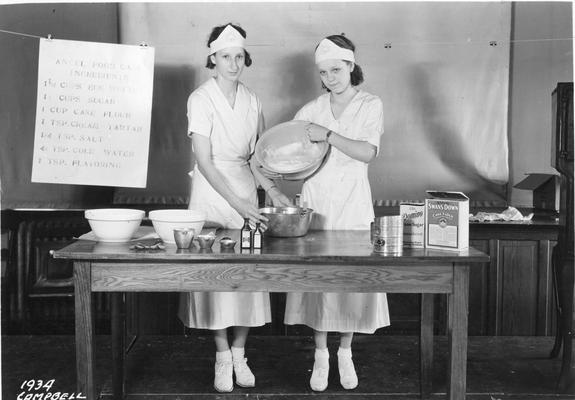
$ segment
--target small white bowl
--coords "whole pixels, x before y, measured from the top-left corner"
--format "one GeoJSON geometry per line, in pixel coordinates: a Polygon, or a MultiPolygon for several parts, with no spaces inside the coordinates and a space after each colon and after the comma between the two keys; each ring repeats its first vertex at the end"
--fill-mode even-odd
{"type": "Polygon", "coordinates": [[[94,235],[102,242],[125,242],[131,240],[140,225],[142,220],[145,215],[145,211],[134,209],[111,209],[93,209],[85,210],[85,217],[88,221],[94,235]]]}
{"type": "Polygon", "coordinates": [[[184,209],[167,209],[165,210],[154,210],[149,212],[149,218],[152,222],[154,228],[156,232],[165,243],[175,244],[174,233],[173,234],[174,229],[183,228],[193,229],[197,236],[201,231],[205,222],[205,213],[196,210],[184,209]]]}

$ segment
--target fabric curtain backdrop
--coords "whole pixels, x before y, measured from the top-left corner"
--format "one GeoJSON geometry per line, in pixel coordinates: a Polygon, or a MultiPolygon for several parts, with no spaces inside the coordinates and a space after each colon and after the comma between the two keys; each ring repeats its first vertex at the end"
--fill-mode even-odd
{"type": "MultiPolygon", "coordinates": [[[[128,44],[146,43],[156,48],[156,59],[148,189],[117,189],[115,199],[120,202],[186,201],[190,183],[187,173],[192,169],[191,141],[186,136],[186,102],[188,94],[210,77],[213,72],[205,68],[208,35],[214,26],[230,22],[238,23],[247,31],[249,48],[254,64],[243,72],[242,81],[262,98],[267,127],[292,119],[300,107],[323,92],[313,61],[314,47],[326,35],[344,33],[357,45],[356,60],[364,71],[365,83],[360,87],[383,98],[386,130],[382,138],[380,154],[370,167],[370,179],[374,199],[389,201],[425,199],[425,189],[463,191],[474,201],[500,203],[505,201],[508,176],[507,114],[508,110],[509,46],[511,23],[511,3],[475,2],[423,2],[351,3],[122,3],[119,8],[120,42],[128,44]]],[[[302,182],[282,184],[291,195],[298,192],[302,182]]]]}
{"type": "MultiPolygon", "coordinates": [[[[161,178],[150,177],[152,183],[161,181],[166,196],[181,195],[183,186],[189,191],[188,171],[192,166],[189,141],[186,137],[186,97],[212,74],[204,67],[207,53],[206,40],[212,27],[231,21],[240,24],[248,33],[249,49],[255,63],[245,70],[242,80],[262,98],[268,127],[290,119],[301,106],[323,92],[313,61],[314,46],[326,35],[344,32],[357,46],[357,62],[363,68],[366,80],[362,88],[381,97],[385,108],[385,128],[380,155],[370,167],[370,178],[374,199],[391,200],[424,199],[426,189],[458,190],[467,193],[474,201],[505,201],[508,172],[507,118],[511,16],[511,3],[414,3],[410,2],[370,3],[345,3],[264,3],[122,4],[119,9],[121,42],[130,44],[145,42],[156,48],[157,80],[154,95],[151,171],[159,171],[161,178]],[[170,160],[178,169],[169,170],[170,181],[159,160],[170,160]]],[[[285,186],[288,192],[298,192],[298,183],[285,186]]]]}
{"type": "MultiPolygon", "coordinates": [[[[190,140],[186,136],[186,101],[189,94],[213,73],[205,68],[207,37],[212,27],[231,21],[242,25],[247,31],[254,65],[246,69],[242,80],[262,98],[268,127],[290,119],[301,106],[323,92],[313,62],[313,49],[320,39],[329,34],[345,32],[357,45],[357,60],[365,72],[366,82],[360,87],[381,97],[385,108],[385,130],[379,156],[369,168],[374,199],[394,201],[424,199],[426,189],[460,190],[479,201],[505,201],[505,184],[508,178],[507,119],[509,51],[511,3],[430,2],[339,3],[160,3],[5,5],[0,14],[5,29],[43,35],[50,31],[58,39],[116,42],[118,25],[121,42],[129,44],[147,43],[156,48],[156,59],[147,189],[133,189],[30,183],[36,93],[38,40],[7,35],[0,36],[0,47],[12,55],[1,64],[6,92],[16,94],[4,97],[0,112],[5,130],[1,137],[0,160],[2,208],[82,208],[108,205],[112,200],[118,203],[187,204],[190,184],[187,173],[193,165],[190,140]]],[[[281,185],[292,195],[298,192],[302,182],[285,183],[281,185]]]]}

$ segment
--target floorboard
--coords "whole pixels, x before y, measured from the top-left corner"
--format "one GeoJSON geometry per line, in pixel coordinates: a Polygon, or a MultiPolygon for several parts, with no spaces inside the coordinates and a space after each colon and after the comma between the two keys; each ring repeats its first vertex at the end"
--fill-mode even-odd
{"type": "MultiPolygon", "coordinates": [[[[313,340],[308,337],[251,336],[245,353],[256,376],[256,388],[246,389],[237,387],[230,394],[217,394],[213,388],[214,344],[209,336],[184,337],[180,336],[139,337],[130,351],[126,368],[128,399],[148,400],[205,400],[226,399],[291,400],[305,398],[320,400],[366,399],[405,400],[419,399],[418,350],[418,338],[410,336],[374,336],[364,335],[355,337],[353,348],[354,359],[359,379],[359,387],[351,392],[340,387],[337,369],[337,336],[329,337],[329,346],[331,354],[329,388],[321,394],[312,392],[308,384],[313,362],[313,340]]],[[[467,387],[467,400],[575,400],[575,393],[557,393],[555,385],[560,368],[560,360],[547,358],[554,342],[552,337],[469,337],[467,387]]],[[[2,399],[17,399],[20,393],[40,393],[33,390],[27,392],[22,385],[31,379],[44,381],[55,380],[50,392],[75,393],[74,336],[39,336],[2,336],[2,399]]],[[[96,383],[101,393],[101,399],[111,400],[111,349],[109,336],[96,336],[96,383]]],[[[446,389],[447,341],[443,336],[435,339],[432,400],[443,398],[446,389]]]]}

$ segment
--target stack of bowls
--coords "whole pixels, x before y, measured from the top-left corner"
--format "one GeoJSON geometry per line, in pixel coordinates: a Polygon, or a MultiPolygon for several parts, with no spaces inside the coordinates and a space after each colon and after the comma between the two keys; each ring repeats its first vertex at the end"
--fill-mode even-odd
{"type": "Polygon", "coordinates": [[[312,123],[306,121],[292,120],[275,126],[266,131],[257,142],[255,150],[255,157],[265,175],[288,180],[302,180],[314,174],[323,164],[329,149],[327,142],[311,142],[307,136],[306,127],[312,123]]]}

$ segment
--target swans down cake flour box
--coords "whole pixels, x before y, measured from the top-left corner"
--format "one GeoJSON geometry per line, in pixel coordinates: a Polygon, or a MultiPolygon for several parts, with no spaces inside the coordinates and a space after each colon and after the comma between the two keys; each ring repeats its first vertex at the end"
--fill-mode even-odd
{"type": "Polygon", "coordinates": [[[403,218],[403,248],[425,248],[425,203],[400,203],[400,214],[403,218]]]}
{"type": "Polygon", "coordinates": [[[426,247],[429,248],[458,251],[469,248],[469,198],[460,192],[436,191],[426,191],[429,197],[425,201],[425,225],[426,247]]]}

